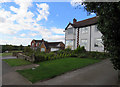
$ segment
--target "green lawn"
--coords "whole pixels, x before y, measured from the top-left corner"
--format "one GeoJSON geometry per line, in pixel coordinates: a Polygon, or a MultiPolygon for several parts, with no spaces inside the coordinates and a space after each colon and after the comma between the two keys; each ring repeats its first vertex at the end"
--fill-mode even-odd
{"type": "Polygon", "coordinates": [[[2,57],[8,56],[12,56],[12,53],[0,53],[0,56],[4,56],[2,57]]]}
{"type": "Polygon", "coordinates": [[[3,59],[3,61],[4,61],[9,64],[9,65],[13,67],[14,66],[18,66],[25,65],[32,64],[32,63],[23,59],[3,59]]]}
{"type": "Polygon", "coordinates": [[[97,62],[100,62],[100,60],[95,59],[91,59],[75,58],[62,58],[64,59],[60,59],[49,61],[47,61],[39,63],[40,65],[40,66],[33,70],[32,69],[20,70],[16,71],[18,72],[28,79],[30,81],[33,83],[38,81],[43,80],[54,77],[69,71],[74,70],[79,68],[84,67],[88,65],[93,64],[97,62]]]}

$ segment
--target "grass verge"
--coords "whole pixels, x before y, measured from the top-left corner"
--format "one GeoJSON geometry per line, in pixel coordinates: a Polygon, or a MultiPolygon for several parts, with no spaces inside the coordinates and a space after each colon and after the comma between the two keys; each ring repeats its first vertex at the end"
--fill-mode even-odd
{"type": "Polygon", "coordinates": [[[14,66],[18,66],[25,65],[32,64],[32,63],[23,59],[3,59],[3,61],[4,61],[9,64],[9,65],[13,67],[14,66]]]}
{"type": "Polygon", "coordinates": [[[66,72],[77,69],[83,67],[87,66],[91,64],[93,64],[101,61],[97,59],[90,59],[84,58],[86,59],[80,58],[63,58],[65,59],[60,59],[49,61],[47,61],[39,63],[40,65],[40,66],[33,70],[31,69],[21,70],[17,70],[17,72],[18,72],[24,76],[26,78],[33,83],[37,82],[38,81],[47,79],[52,78],[56,76],[60,75],[66,72]]]}

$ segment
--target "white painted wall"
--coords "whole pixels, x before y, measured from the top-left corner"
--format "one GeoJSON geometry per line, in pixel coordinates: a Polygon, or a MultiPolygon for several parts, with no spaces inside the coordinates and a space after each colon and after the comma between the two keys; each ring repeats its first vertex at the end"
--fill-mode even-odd
{"type": "Polygon", "coordinates": [[[58,51],[60,49],[58,48],[51,48],[51,51],[58,51]]]}
{"type": "MultiPolygon", "coordinates": [[[[94,45],[96,38],[101,38],[102,34],[101,35],[100,31],[96,31],[95,29],[95,25],[91,25],[91,45],[90,42],[90,26],[88,26],[88,33],[84,34],[82,34],[82,31],[80,27],[79,32],[79,45],[82,46],[81,44],[81,40],[83,39],[87,39],[87,43],[86,47],[85,47],[87,51],[90,51],[90,44],[91,46],[91,51],[96,51],[103,52],[104,50],[104,46],[102,47],[95,47],[94,45]]],[[[74,29],[76,28],[73,28],[70,24],[67,30],[65,30],[65,39],[68,40],[73,40],[73,45],[72,50],[75,50],[77,47],[77,36],[78,28],[74,29]],[[69,29],[72,29],[73,31],[73,33],[72,34],[68,34],[69,29]]]]}
{"type": "Polygon", "coordinates": [[[90,49],[89,50],[90,44],[89,45],[90,41],[90,26],[88,26],[88,32],[83,34],[82,32],[82,28],[79,29],[79,45],[82,46],[81,43],[82,45],[82,40],[86,39],[87,40],[87,44],[85,48],[88,52],[90,49]]]}
{"type": "Polygon", "coordinates": [[[103,52],[104,50],[104,46],[102,47],[95,47],[94,45],[95,41],[97,38],[101,38],[102,36],[101,32],[100,31],[96,31],[95,29],[95,25],[92,25],[91,28],[91,51],[96,51],[103,52]]]}
{"type": "MultiPolygon", "coordinates": [[[[76,33],[76,29],[74,28],[70,25],[69,25],[67,30],[65,30],[65,41],[70,40],[72,40],[72,43],[73,45],[71,49],[74,50],[75,48],[75,43],[76,33]],[[72,33],[71,34],[67,32],[69,32],[69,29],[71,31],[72,29],[72,33]]],[[[65,47],[68,47],[66,45],[66,41],[65,43],[65,47]]]]}

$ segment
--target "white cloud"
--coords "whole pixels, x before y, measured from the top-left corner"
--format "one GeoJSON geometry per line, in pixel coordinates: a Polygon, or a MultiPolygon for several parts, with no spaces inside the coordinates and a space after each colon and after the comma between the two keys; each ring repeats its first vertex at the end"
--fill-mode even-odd
{"type": "Polygon", "coordinates": [[[47,20],[48,14],[49,16],[49,10],[48,12],[49,8],[49,5],[45,3],[41,3],[43,4],[36,4],[38,8],[37,11],[38,9],[39,14],[37,18],[37,21],[41,21],[39,20],[43,19],[47,20]]]}
{"type": "Polygon", "coordinates": [[[29,35],[33,36],[33,37],[39,34],[35,33],[30,33],[29,35]]]}
{"type": "Polygon", "coordinates": [[[84,0],[71,0],[71,2],[70,2],[73,7],[80,6],[78,5],[85,6],[81,4],[83,3],[82,2],[86,1],[84,0]]]}
{"type": "Polygon", "coordinates": [[[53,27],[52,26],[51,31],[57,34],[64,34],[64,31],[63,33],[64,29],[56,28],[57,27],[53,27]]]}
{"type": "MultiPolygon", "coordinates": [[[[56,28],[54,27],[50,29],[46,29],[46,27],[42,26],[43,25],[37,23],[37,21],[39,21],[43,19],[48,20],[49,10],[48,12],[49,8],[49,5],[45,3],[40,4],[36,4],[38,9],[37,10],[39,13],[37,18],[35,19],[33,19],[34,15],[35,14],[28,10],[28,9],[31,5],[32,7],[32,0],[15,0],[15,3],[19,5],[21,7],[17,8],[13,6],[10,6],[10,9],[11,11],[7,11],[3,8],[0,9],[0,33],[7,34],[5,35],[11,34],[11,35],[19,32],[20,31],[25,30],[29,30],[34,32],[34,31],[38,33],[30,33],[29,35],[33,36],[42,35],[40,36],[46,40],[51,41],[64,41],[64,35],[55,35],[52,33],[60,34],[64,34],[63,30],[65,29],[56,28]],[[12,10],[15,14],[11,14],[13,13],[11,12],[12,10]]],[[[30,43],[32,39],[33,38],[25,38],[26,35],[27,36],[25,33],[20,34],[21,37],[24,37],[24,38],[16,38],[16,37],[9,39],[6,38],[6,40],[0,40],[0,42],[3,44],[7,44],[5,43],[10,44],[19,45],[21,44],[26,45],[30,44],[30,43]]]]}
{"type": "Polygon", "coordinates": [[[11,2],[14,0],[0,0],[0,3],[11,2]]]}
{"type": "Polygon", "coordinates": [[[21,7],[17,8],[13,6],[10,6],[10,9],[11,11],[6,11],[6,10],[2,8],[1,10],[0,8],[0,15],[1,13],[0,18],[0,28],[1,26],[2,30],[0,30],[1,33],[7,34],[11,34],[16,33],[21,30],[33,30],[31,31],[35,30],[36,32],[36,28],[34,27],[35,25],[38,29],[37,28],[37,32],[39,28],[40,30],[41,29],[41,25],[39,24],[37,24],[38,19],[39,21],[44,18],[47,20],[47,16],[49,15],[48,8],[49,10],[49,7],[46,3],[38,4],[38,9],[42,8],[42,11],[40,11],[41,13],[37,15],[41,16],[40,18],[38,17],[37,19],[33,19],[34,15],[35,14],[30,11],[28,11],[28,9],[31,5],[32,7],[32,0],[23,0],[25,1],[21,0],[15,0],[15,3],[19,5],[21,7]],[[17,14],[12,14],[11,12],[12,11],[14,12],[17,14]]]}
{"type": "Polygon", "coordinates": [[[32,40],[32,38],[21,38],[13,37],[11,38],[8,40],[9,39],[3,40],[0,39],[0,43],[1,45],[4,44],[4,45],[7,44],[17,45],[21,45],[21,44],[25,46],[30,45],[30,44],[32,40]]]}
{"type": "Polygon", "coordinates": [[[48,37],[43,38],[46,40],[51,41],[56,41],[54,42],[58,41],[56,42],[60,41],[64,42],[65,39],[63,38],[65,38],[64,35],[52,35],[48,37]]]}
{"type": "Polygon", "coordinates": [[[27,34],[23,33],[19,36],[23,37],[27,34]]]}

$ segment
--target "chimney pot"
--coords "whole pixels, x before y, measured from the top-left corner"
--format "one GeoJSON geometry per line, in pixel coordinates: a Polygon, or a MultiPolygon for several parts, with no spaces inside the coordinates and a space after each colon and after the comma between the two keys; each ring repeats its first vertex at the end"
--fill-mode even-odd
{"type": "Polygon", "coordinates": [[[73,24],[77,22],[77,21],[74,17],[73,22],[73,24]]]}

